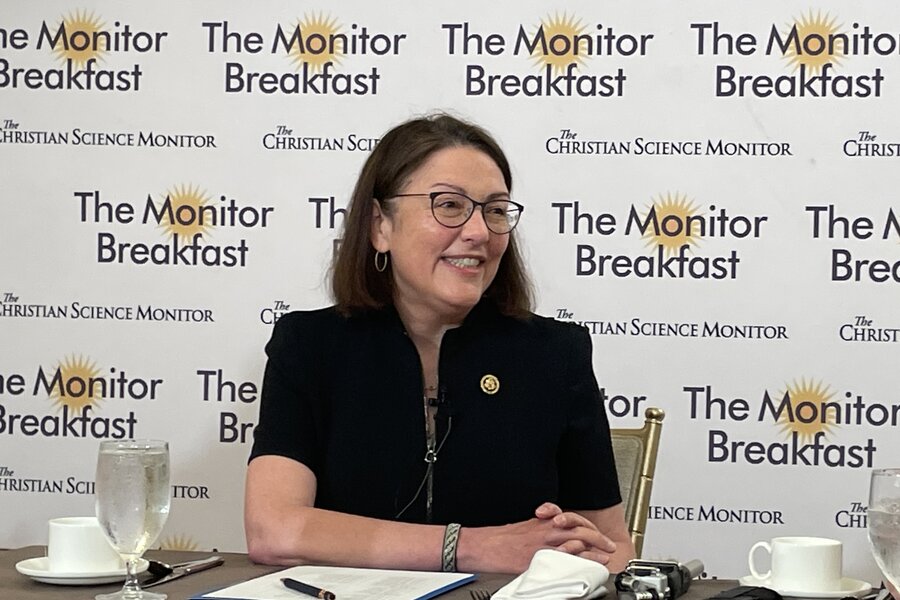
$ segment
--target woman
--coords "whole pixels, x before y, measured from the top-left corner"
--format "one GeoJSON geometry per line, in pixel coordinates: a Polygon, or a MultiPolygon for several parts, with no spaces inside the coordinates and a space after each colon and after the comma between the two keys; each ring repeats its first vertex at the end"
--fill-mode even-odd
{"type": "Polygon", "coordinates": [[[363,167],[346,217],[342,244],[331,275],[336,307],[282,316],[270,340],[258,426],[247,474],[245,525],[249,555],[257,562],[286,565],[304,563],[393,568],[513,573],[525,571],[536,549],[551,547],[597,561],[618,572],[634,554],[621,505],[606,418],[592,371],[590,339],[585,329],[532,315],[530,290],[513,232],[523,208],[509,199],[512,185],[509,163],[494,140],[482,129],[444,114],[407,122],[385,134],[363,167]]]}

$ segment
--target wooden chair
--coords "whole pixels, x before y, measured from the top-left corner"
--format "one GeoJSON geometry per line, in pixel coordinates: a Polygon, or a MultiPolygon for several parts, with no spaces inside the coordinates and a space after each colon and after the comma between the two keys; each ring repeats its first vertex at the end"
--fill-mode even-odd
{"type": "Polygon", "coordinates": [[[640,558],[650,503],[650,499],[662,425],[665,414],[662,409],[651,407],[645,410],[645,421],[643,427],[631,429],[623,428],[611,428],[611,435],[620,488],[625,509],[625,517],[636,551],[636,557],[640,558]]]}

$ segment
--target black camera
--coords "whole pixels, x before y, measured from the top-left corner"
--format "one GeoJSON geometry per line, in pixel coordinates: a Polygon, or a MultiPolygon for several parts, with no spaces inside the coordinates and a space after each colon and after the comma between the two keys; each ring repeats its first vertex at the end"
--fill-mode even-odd
{"type": "Polygon", "coordinates": [[[615,581],[619,600],[673,600],[685,593],[688,589],[692,580],[702,574],[704,567],[702,562],[695,559],[683,564],[676,561],[655,561],[636,559],[629,561],[624,571],[618,574],[615,581]]]}

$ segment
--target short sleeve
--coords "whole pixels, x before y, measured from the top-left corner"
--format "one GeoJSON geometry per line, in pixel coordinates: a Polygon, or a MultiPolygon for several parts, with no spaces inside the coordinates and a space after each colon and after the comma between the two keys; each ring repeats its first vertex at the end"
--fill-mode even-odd
{"type": "Polygon", "coordinates": [[[570,325],[567,329],[571,332],[567,340],[569,358],[567,362],[567,407],[566,428],[561,441],[558,458],[559,480],[559,503],[564,509],[577,510],[595,510],[609,507],[620,503],[621,499],[607,416],[600,395],[592,364],[592,346],[589,332],[583,327],[570,325]]]}
{"type": "Polygon", "coordinates": [[[318,476],[321,463],[319,436],[322,414],[317,373],[320,368],[315,341],[318,337],[310,313],[290,313],[281,317],[275,324],[271,338],[266,347],[267,360],[261,394],[258,423],[254,431],[254,443],[249,460],[264,455],[279,455],[299,461],[308,467],[318,476]]]}

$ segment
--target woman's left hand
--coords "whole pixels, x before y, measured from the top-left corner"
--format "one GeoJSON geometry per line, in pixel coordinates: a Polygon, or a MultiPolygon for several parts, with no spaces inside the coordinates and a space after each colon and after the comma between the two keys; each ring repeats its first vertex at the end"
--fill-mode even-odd
{"type": "Polygon", "coordinates": [[[563,531],[581,527],[593,530],[591,536],[579,536],[576,540],[569,535],[555,548],[560,551],[590,559],[606,565],[613,572],[621,571],[629,560],[634,557],[634,548],[629,534],[624,525],[624,515],[620,504],[615,507],[582,513],[562,510],[557,504],[546,502],[535,509],[535,516],[542,520],[551,520],[555,528],[563,531]],[[584,541],[585,537],[595,540],[589,544],[584,541]],[[609,527],[601,527],[598,523],[602,523],[609,527]]]}
{"type": "Polygon", "coordinates": [[[557,550],[606,563],[609,556],[616,551],[616,544],[599,530],[594,522],[575,512],[565,512],[555,504],[547,502],[538,507],[535,511],[535,516],[542,520],[552,520],[553,526],[561,530],[568,530],[580,527],[590,529],[596,532],[592,537],[596,542],[589,544],[582,539],[570,539],[557,546],[557,550]]]}

